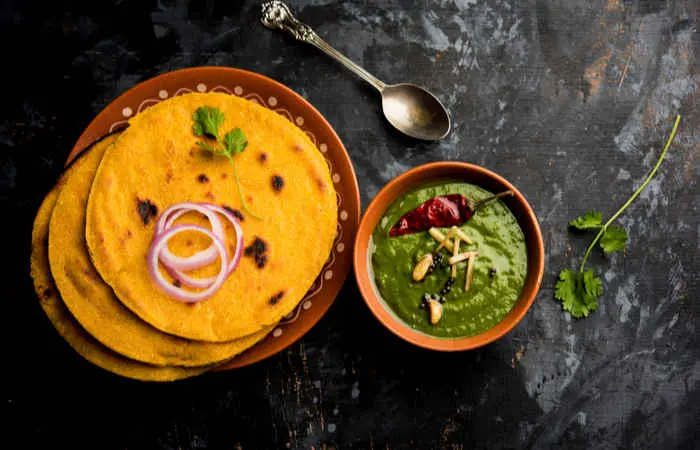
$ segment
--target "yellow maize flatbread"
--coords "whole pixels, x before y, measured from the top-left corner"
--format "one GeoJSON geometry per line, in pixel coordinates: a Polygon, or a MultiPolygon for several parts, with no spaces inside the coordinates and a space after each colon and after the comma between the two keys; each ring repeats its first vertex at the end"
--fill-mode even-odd
{"type": "Polygon", "coordinates": [[[96,144],[73,164],[62,177],[62,185],[50,220],[48,249],[51,272],[64,303],[74,317],[84,329],[105,346],[131,359],[158,366],[170,365],[192,367],[214,364],[227,360],[253,345],[265,336],[271,328],[267,327],[255,333],[240,339],[219,343],[192,341],[167,334],[152,327],[135,315],[118,300],[108,285],[102,280],[90,261],[84,238],[85,214],[89,191],[94,174],[105,152],[119,137],[109,136],[96,144]]]}
{"type": "MultiPolygon", "coordinates": [[[[104,156],[93,182],[87,209],[86,238],[90,255],[99,274],[112,288],[121,302],[145,321],[164,332],[190,339],[215,342],[227,341],[258,332],[276,323],[298,304],[319,274],[330,253],[337,227],[337,201],[328,166],[322,155],[304,132],[280,115],[256,104],[227,94],[207,93],[178,96],[153,106],[131,119],[128,127],[104,156]],[[163,293],[150,277],[146,256],[154,238],[155,223],[160,213],[170,206],[184,202],[208,202],[240,211],[246,251],[239,266],[211,298],[196,304],[182,303],[163,293]],[[201,106],[217,108],[225,115],[220,135],[239,127],[249,142],[244,152],[233,156],[243,195],[251,212],[261,218],[257,219],[245,212],[234,180],[230,161],[225,157],[204,150],[196,143],[201,140],[216,146],[216,140],[196,136],[193,132],[193,114],[201,106]]],[[[200,235],[183,233],[168,244],[173,253],[187,257],[209,245],[209,241],[200,235]]],[[[215,265],[191,272],[193,276],[211,276],[217,269],[215,265]]],[[[205,224],[204,219],[192,217],[183,219],[205,224]]]]}
{"type": "Polygon", "coordinates": [[[125,357],[113,351],[101,344],[82,328],[70,313],[64,304],[55,286],[50,273],[48,254],[48,247],[49,221],[57,199],[59,186],[57,185],[46,197],[37,213],[32,233],[31,275],[34,281],[34,286],[42,307],[51,322],[62,337],[85,359],[102,368],[125,377],[146,381],[171,381],[197,375],[207,370],[207,367],[193,368],[174,367],[170,366],[159,367],[141,363],[125,357]]]}

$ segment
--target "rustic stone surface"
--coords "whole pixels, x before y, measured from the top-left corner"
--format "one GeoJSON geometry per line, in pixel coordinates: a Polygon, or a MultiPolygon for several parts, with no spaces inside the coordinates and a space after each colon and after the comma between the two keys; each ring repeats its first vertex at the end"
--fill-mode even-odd
{"type": "Polygon", "coordinates": [[[412,81],[430,87],[451,109],[455,129],[444,143],[417,143],[397,135],[381,117],[377,93],[313,48],[260,26],[258,1],[220,1],[22,2],[9,0],[0,7],[0,34],[5,41],[2,114],[0,125],[0,197],[13,217],[4,224],[13,262],[5,265],[5,322],[14,338],[6,341],[10,379],[5,406],[11,417],[4,436],[27,447],[88,444],[93,448],[411,448],[695,448],[700,420],[700,347],[698,343],[699,192],[697,2],[689,1],[552,0],[290,1],[299,18],[313,26],[323,38],[386,82],[412,81]],[[415,348],[390,335],[368,312],[351,278],[327,316],[302,340],[283,353],[251,367],[168,385],[148,385],[120,379],[84,362],[58,338],[39,308],[28,275],[28,250],[32,218],[79,133],[108,102],[140,81],[169,70],[200,65],[235,66],[268,75],[303,95],[325,115],[348,147],[360,181],[363,207],[389,179],[421,163],[445,159],[479,163],[505,176],[524,193],[540,218],[548,256],[543,287],[529,313],[514,331],[485,349],[459,354],[437,354],[415,348]],[[606,258],[596,253],[590,264],[605,282],[599,310],[586,320],[572,320],[552,298],[558,270],[578,265],[589,239],[567,231],[568,220],[594,207],[609,217],[640,183],[656,159],[678,111],[684,116],[680,132],[658,176],[635,204],[618,220],[631,235],[627,253],[606,258]]]}

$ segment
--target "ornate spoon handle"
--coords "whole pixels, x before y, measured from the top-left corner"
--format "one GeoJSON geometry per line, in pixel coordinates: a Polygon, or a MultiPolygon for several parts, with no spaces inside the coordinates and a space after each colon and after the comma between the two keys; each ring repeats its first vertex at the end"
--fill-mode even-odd
{"type": "Polygon", "coordinates": [[[338,51],[332,47],[315,33],[312,28],[296,19],[290,9],[284,2],[277,0],[265,2],[262,6],[262,16],[261,20],[264,25],[271,29],[276,29],[285,30],[291,33],[296,39],[313,45],[345,66],[381,92],[386,85],[381,81],[338,51]]]}

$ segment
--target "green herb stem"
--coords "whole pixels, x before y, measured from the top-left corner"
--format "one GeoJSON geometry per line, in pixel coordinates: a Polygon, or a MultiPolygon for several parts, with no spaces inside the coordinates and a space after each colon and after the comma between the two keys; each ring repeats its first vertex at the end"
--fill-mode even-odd
{"type": "Polygon", "coordinates": [[[579,271],[581,273],[583,273],[585,264],[592,250],[595,246],[595,245],[605,232],[606,230],[606,226],[603,226],[599,231],[595,238],[589,246],[583,258],[579,271]]]}
{"type": "Polygon", "coordinates": [[[643,183],[612,217],[605,223],[598,233],[593,241],[588,248],[583,258],[579,272],[583,273],[586,262],[592,250],[608,228],[619,216],[640,194],[644,190],[655,174],[660,166],[673,140],[674,140],[681,117],[679,114],[676,119],[669,138],[657,162],[643,183]]]}
{"type": "Polygon", "coordinates": [[[256,215],[248,209],[247,204],[243,196],[241,186],[233,158],[229,156],[228,158],[231,164],[235,182],[237,189],[242,205],[243,210],[250,216],[258,220],[262,218],[256,215]]]}
{"type": "Polygon", "coordinates": [[[480,208],[493,201],[502,197],[507,196],[513,196],[513,191],[508,190],[475,202],[471,206],[471,208],[474,212],[480,208]]]}

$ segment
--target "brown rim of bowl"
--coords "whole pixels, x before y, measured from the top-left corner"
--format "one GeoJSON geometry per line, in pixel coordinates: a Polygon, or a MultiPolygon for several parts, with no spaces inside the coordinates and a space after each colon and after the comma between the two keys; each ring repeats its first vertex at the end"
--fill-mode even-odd
{"type": "Polygon", "coordinates": [[[428,349],[443,351],[457,351],[473,349],[486,345],[500,338],[517,325],[531,306],[541,285],[544,269],[544,247],[538,221],[531,207],[523,195],[510,183],[499,175],[485,168],[468,163],[456,162],[435,162],[416,167],[393,179],[375,196],[363,215],[355,240],[353,259],[356,280],[361,293],[367,305],[374,315],[382,324],[399,337],[413,344],[428,349]],[[371,236],[378,222],[389,206],[401,195],[427,182],[441,180],[463,180],[494,192],[513,190],[514,196],[502,200],[516,218],[525,236],[527,251],[528,268],[524,288],[515,305],[504,319],[489,330],[474,336],[457,338],[443,338],[431,336],[412,329],[394,314],[379,296],[370,277],[369,246],[371,236]]]}

